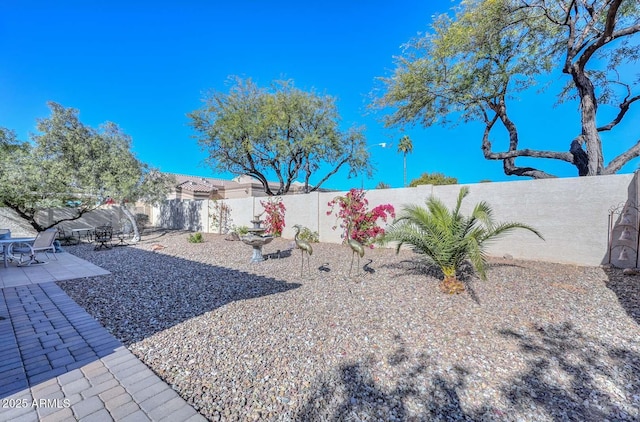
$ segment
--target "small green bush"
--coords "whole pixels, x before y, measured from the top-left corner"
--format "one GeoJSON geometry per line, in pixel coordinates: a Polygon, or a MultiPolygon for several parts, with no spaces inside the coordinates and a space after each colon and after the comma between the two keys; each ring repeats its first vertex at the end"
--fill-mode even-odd
{"type": "Polygon", "coordinates": [[[246,226],[234,226],[231,231],[235,231],[239,236],[243,236],[248,234],[248,227],[246,226]]]}
{"type": "Polygon", "coordinates": [[[189,235],[188,241],[190,242],[188,243],[203,243],[204,240],[202,234],[203,233],[197,232],[196,233],[189,235]]]}
{"type": "Polygon", "coordinates": [[[318,231],[312,232],[309,228],[302,226],[300,230],[300,232],[298,236],[298,239],[306,241],[312,243],[318,243],[319,241],[319,235],[318,231]]]}

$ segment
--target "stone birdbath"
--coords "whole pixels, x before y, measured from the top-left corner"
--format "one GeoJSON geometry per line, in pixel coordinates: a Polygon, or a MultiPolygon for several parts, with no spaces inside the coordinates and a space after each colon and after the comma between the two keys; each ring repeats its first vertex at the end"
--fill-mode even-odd
{"type": "Polygon", "coordinates": [[[262,247],[272,241],[274,237],[270,235],[263,235],[266,229],[261,227],[262,222],[259,218],[259,216],[254,216],[254,220],[251,221],[253,228],[248,228],[248,234],[241,237],[241,242],[253,247],[253,254],[250,262],[261,262],[265,260],[262,253],[262,247]]]}

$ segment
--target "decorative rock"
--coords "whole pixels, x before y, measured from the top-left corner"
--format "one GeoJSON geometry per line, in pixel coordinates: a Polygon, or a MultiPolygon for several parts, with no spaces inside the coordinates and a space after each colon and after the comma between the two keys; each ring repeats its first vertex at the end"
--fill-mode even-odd
{"type": "Polygon", "coordinates": [[[230,241],[240,241],[240,236],[235,232],[230,232],[225,238],[225,240],[230,241]]]}
{"type": "Polygon", "coordinates": [[[638,268],[626,268],[623,270],[623,274],[626,275],[639,275],[640,273],[640,269],[638,268]]]}
{"type": "Polygon", "coordinates": [[[514,259],[512,255],[510,254],[507,254],[503,255],[503,258],[506,260],[512,260],[514,259]]]}
{"type": "MultiPolygon", "coordinates": [[[[556,414],[575,420],[638,420],[640,353],[636,279],[622,275],[622,270],[609,273],[599,268],[519,260],[517,265],[506,265],[501,257],[487,268],[488,281],[480,281],[473,272],[462,272],[471,289],[455,298],[437,293],[439,273],[410,250],[376,249],[371,267],[377,271],[363,274],[359,283],[347,283],[351,252],[340,244],[315,243],[309,273],[300,278],[300,252],[254,265],[247,260],[249,249],[241,242],[225,242],[225,235],[208,234],[206,242],[195,247],[184,242],[184,232],[169,232],[162,237],[163,253],[148,253],[159,237],[107,254],[95,254],[91,243],[67,247],[68,251],[110,271],[110,275],[58,282],[62,288],[209,420],[250,421],[383,420],[466,420],[525,421],[550,419],[548,403],[556,414]],[[587,386],[572,386],[572,379],[599,380],[587,386]],[[546,386],[551,385],[560,394],[548,395],[546,386]]],[[[265,254],[288,250],[290,239],[276,238],[265,246],[265,254]]]]}

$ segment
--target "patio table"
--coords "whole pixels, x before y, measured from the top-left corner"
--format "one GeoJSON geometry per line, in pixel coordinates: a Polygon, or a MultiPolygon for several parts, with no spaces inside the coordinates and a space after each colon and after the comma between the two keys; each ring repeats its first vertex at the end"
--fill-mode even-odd
{"type": "Polygon", "coordinates": [[[30,243],[35,241],[35,237],[24,237],[20,238],[12,238],[0,239],[0,245],[3,249],[3,253],[4,267],[7,268],[8,266],[8,260],[11,250],[11,246],[15,243],[30,243]]]}
{"type": "Polygon", "coordinates": [[[91,240],[95,229],[92,227],[86,227],[84,228],[71,229],[72,237],[75,237],[77,234],[78,242],[80,242],[83,236],[88,239],[91,240]]]}

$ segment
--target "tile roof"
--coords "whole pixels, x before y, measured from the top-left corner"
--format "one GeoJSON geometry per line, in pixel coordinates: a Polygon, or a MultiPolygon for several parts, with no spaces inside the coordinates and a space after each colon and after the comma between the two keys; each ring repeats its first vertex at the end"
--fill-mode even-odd
{"type": "Polygon", "coordinates": [[[202,192],[209,193],[218,191],[218,188],[209,183],[203,182],[200,183],[195,181],[185,181],[177,185],[176,187],[186,191],[197,192],[202,192]]]}
{"type": "Polygon", "coordinates": [[[216,192],[221,188],[228,188],[234,186],[234,187],[240,185],[235,182],[227,180],[197,176],[177,174],[170,173],[175,177],[177,183],[176,187],[186,191],[197,192],[216,192]]]}
{"type": "MultiPolygon", "coordinates": [[[[255,184],[259,184],[259,181],[249,176],[241,176],[233,180],[228,180],[216,178],[211,178],[198,176],[170,173],[166,173],[175,176],[177,184],[176,186],[186,190],[197,192],[214,192],[219,189],[231,189],[243,187],[248,183],[255,184]]],[[[269,183],[273,186],[277,185],[273,182],[269,183]]]]}

